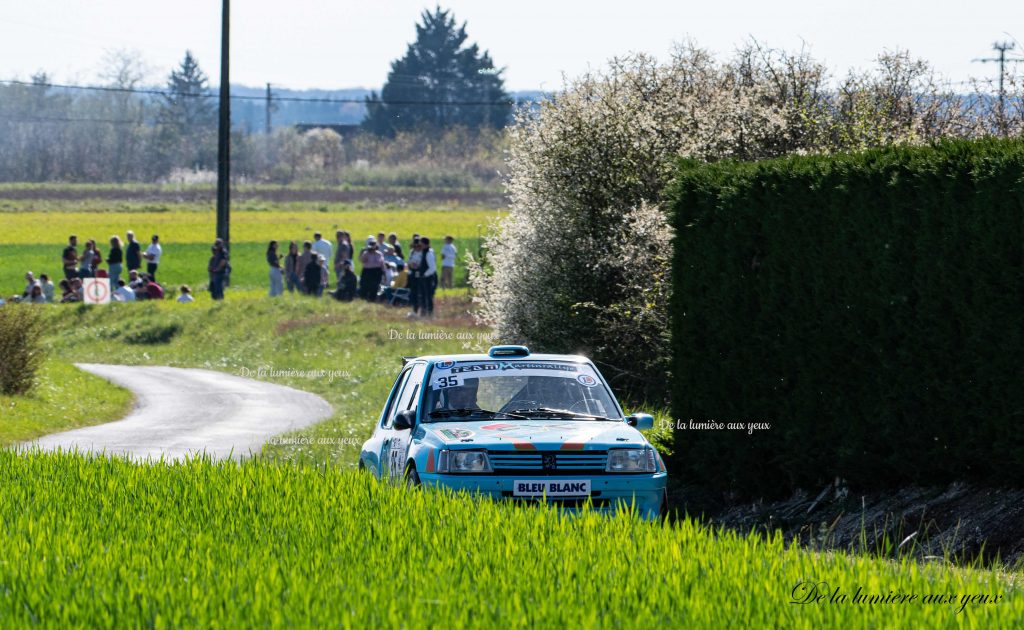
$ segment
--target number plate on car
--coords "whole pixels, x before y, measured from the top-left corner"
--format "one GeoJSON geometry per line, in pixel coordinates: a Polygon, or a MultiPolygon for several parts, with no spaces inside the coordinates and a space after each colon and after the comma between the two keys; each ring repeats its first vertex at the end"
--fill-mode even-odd
{"type": "Polygon", "coordinates": [[[584,496],[589,496],[591,489],[591,480],[539,480],[514,480],[513,496],[524,497],[538,497],[542,496],[553,497],[584,496]]]}

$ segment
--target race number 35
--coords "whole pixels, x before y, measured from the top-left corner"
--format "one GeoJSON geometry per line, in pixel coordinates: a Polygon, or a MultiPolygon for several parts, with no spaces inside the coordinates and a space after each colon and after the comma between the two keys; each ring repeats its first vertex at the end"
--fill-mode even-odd
{"type": "Polygon", "coordinates": [[[438,379],[438,387],[440,388],[453,387],[458,386],[458,377],[454,375],[450,376],[442,377],[438,379]]]}

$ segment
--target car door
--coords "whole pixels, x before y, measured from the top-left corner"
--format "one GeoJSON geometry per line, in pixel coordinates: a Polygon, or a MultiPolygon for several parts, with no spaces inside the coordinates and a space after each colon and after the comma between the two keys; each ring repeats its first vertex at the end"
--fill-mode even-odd
{"type": "Polygon", "coordinates": [[[400,374],[395,383],[371,439],[363,449],[367,454],[366,458],[376,477],[383,479],[390,475],[387,469],[390,438],[393,432],[390,421],[392,417],[393,411],[398,403],[402,390],[412,370],[412,366],[407,366],[400,374]]]}
{"type": "Polygon", "coordinates": [[[390,429],[388,449],[388,469],[392,478],[397,481],[401,479],[405,472],[405,463],[407,459],[412,434],[414,429],[396,430],[393,427],[394,418],[399,412],[407,410],[416,410],[422,389],[424,376],[426,369],[426,363],[418,363],[413,365],[409,376],[404,384],[396,405],[393,408],[387,421],[390,429]]]}

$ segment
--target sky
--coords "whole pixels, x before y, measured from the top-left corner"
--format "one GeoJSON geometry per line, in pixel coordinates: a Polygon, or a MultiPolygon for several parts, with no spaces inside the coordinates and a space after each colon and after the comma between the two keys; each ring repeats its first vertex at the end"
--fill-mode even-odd
{"type": "MultiPolygon", "coordinates": [[[[1024,40],[1024,2],[998,0],[971,3],[960,0],[864,0],[840,2],[829,0],[776,0],[660,1],[450,0],[441,5],[467,24],[468,37],[490,52],[496,65],[505,67],[506,89],[556,91],[564,78],[602,68],[609,58],[642,51],[666,60],[674,45],[687,39],[724,56],[752,37],[773,47],[794,50],[803,46],[840,76],[851,68],[867,69],[882,50],[904,49],[928,61],[949,81],[997,76],[997,64],[972,63],[972,59],[993,56],[993,42],[1024,40]]],[[[0,15],[0,79],[24,79],[41,69],[58,82],[95,84],[106,53],[119,49],[138,51],[150,70],[149,83],[159,83],[189,48],[215,84],[219,76],[220,0],[9,0],[0,15]]],[[[390,62],[404,54],[421,12],[436,5],[415,0],[235,0],[232,9],[231,83],[259,86],[269,82],[284,88],[379,88],[385,81],[390,62]]],[[[1024,45],[1018,43],[1015,55],[1024,58],[1024,45]]]]}

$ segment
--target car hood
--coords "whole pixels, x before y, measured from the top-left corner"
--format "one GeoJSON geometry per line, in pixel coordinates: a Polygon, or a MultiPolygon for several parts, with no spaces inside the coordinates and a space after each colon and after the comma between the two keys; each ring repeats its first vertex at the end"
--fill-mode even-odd
{"type": "Polygon", "coordinates": [[[644,446],[648,443],[639,431],[623,422],[554,419],[496,420],[426,423],[421,426],[427,434],[450,448],[485,448],[491,450],[603,450],[614,447],[644,446]]]}

